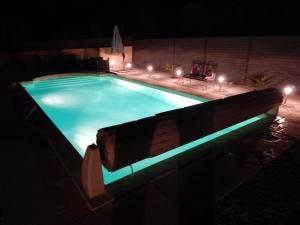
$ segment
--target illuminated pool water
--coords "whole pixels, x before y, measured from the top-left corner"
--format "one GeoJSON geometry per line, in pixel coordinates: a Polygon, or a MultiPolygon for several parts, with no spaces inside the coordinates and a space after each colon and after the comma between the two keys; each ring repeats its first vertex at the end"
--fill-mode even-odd
{"type": "MultiPolygon", "coordinates": [[[[127,80],[112,76],[73,76],[61,78],[56,78],[31,82],[23,82],[22,84],[37,103],[82,157],[84,156],[87,146],[95,142],[98,129],[139,119],[154,115],[158,113],[201,103],[207,101],[207,99],[188,95],[127,80]]],[[[176,155],[192,149],[197,146],[254,122],[262,118],[261,116],[250,119],[177,148],[162,154],[155,157],[145,159],[125,167],[113,172],[109,172],[103,167],[104,184],[108,184],[176,155]]]]}

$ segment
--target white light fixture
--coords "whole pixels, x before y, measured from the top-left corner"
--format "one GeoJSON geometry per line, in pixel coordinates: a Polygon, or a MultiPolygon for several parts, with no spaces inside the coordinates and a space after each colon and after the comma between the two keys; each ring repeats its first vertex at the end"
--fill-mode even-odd
{"type": "Polygon", "coordinates": [[[225,81],[225,77],[223,76],[219,76],[218,78],[218,82],[221,83],[223,83],[225,81]]]}
{"type": "Polygon", "coordinates": [[[217,79],[217,80],[219,84],[219,90],[223,89],[222,88],[222,84],[224,83],[225,79],[225,77],[223,76],[219,76],[217,79]]]}
{"type": "Polygon", "coordinates": [[[283,104],[286,104],[288,96],[289,95],[294,91],[294,87],[290,86],[285,86],[287,87],[284,87],[283,91],[284,95],[284,99],[283,104]]]}
{"type": "Polygon", "coordinates": [[[132,68],[132,64],[131,63],[127,63],[126,66],[128,69],[132,68]]]}
{"type": "Polygon", "coordinates": [[[114,66],[115,65],[115,61],[113,60],[112,60],[109,62],[111,66],[114,66]]]}
{"type": "Polygon", "coordinates": [[[183,70],[179,69],[176,69],[175,73],[177,76],[181,76],[183,74],[183,70]]]}
{"type": "Polygon", "coordinates": [[[147,68],[148,72],[152,72],[153,70],[153,66],[152,65],[148,65],[147,68]]]}
{"type": "Polygon", "coordinates": [[[293,89],[291,86],[288,86],[284,88],[284,91],[285,95],[288,95],[292,93],[293,89]]]}

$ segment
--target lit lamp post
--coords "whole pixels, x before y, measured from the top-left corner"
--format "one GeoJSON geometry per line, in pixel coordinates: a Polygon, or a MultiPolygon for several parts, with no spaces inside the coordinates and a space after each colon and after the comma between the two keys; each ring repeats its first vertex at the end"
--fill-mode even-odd
{"type": "Polygon", "coordinates": [[[149,75],[150,77],[152,70],[153,72],[153,66],[152,65],[148,65],[147,68],[148,73],[149,71],[149,75]]]}
{"type": "Polygon", "coordinates": [[[111,67],[112,71],[115,64],[115,61],[113,60],[112,59],[109,63],[111,67]]]}
{"type": "Polygon", "coordinates": [[[180,69],[176,69],[175,74],[176,72],[176,76],[180,77],[183,73],[184,72],[180,69]]]}
{"type": "Polygon", "coordinates": [[[131,63],[127,63],[126,66],[127,69],[131,69],[132,68],[132,64],[131,63]]]}
{"type": "Polygon", "coordinates": [[[180,79],[183,78],[183,70],[179,68],[175,70],[175,74],[178,79],[178,83],[180,79]]]}
{"type": "Polygon", "coordinates": [[[223,76],[219,76],[217,79],[217,80],[219,84],[219,91],[223,90],[222,89],[223,84],[225,80],[225,77],[223,76]]]}
{"type": "Polygon", "coordinates": [[[284,99],[283,104],[286,104],[287,103],[287,99],[289,95],[293,92],[293,87],[291,86],[287,86],[283,89],[284,95],[284,99]]]}

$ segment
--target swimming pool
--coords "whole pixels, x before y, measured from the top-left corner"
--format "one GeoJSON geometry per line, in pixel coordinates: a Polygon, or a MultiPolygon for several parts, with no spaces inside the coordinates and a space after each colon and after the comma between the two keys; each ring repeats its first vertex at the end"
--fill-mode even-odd
{"type": "MultiPolygon", "coordinates": [[[[107,74],[101,75],[80,74],[80,76],[71,75],[67,76],[55,76],[43,78],[39,78],[29,82],[21,82],[22,86],[37,105],[76,151],[75,158],[84,158],[87,147],[91,144],[96,142],[96,135],[98,130],[102,128],[118,126],[129,122],[142,120],[145,118],[149,118],[161,113],[197,105],[210,101],[204,98],[183,93],[107,74]]],[[[144,169],[185,152],[196,149],[196,147],[233,132],[256,122],[266,117],[266,114],[260,114],[229,126],[224,129],[215,128],[216,132],[208,132],[208,134],[198,139],[159,154],[154,156],[150,156],[126,166],[112,171],[102,166],[103,184],[109,185],[144,169]]],[[[28,111],[27,117],[33,116],[35,109],[28,111]]],[[[74,152],[68,151],[64,157],[68,159],[68,155],[74,155],[74,152]]],[[[76,165],[76,171],[82,165],[76,165]]]]}
{"type": "MultiPolygon", "coordinates": [[[[147,117],[152,116],[158,113],[180,108],[204,102],[209,100],[203,98],[187,95],[180,95],[176,92],[167,92],[163,88],[159,89],[137,83],[112,76],[88,76],[71,76],[59,78],[35,80],[34,82],[22,82],[23,86],[41,108],[83,158],[87,147],[87,146],[95,142],[98,129],[147,117]]],[[[122,170],[110,173],[103,167],[104,183],[108,184],[119,179],[129,172],[127,167],[126,172],[122,170]]]]}
{"type": "Polygon", "coordinates": [[[187,97],[131,82],[110,76],[94,77],[96,76],[85,76],[83,77],[71,77],[48,80],[39,80],[32,82],[23,82],[22,84],[33,98],[64,135],[72,144],[81,156],[83,157],[87,146],[95,142],[95,135],[98,129],[147,117],[152,116],[158,113],[188,106],[201,103],[208,100],[196,97],[191,98],[187,97]]]}

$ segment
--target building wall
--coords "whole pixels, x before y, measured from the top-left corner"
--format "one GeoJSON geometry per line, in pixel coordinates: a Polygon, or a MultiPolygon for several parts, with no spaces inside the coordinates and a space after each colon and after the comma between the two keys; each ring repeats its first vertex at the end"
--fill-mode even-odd
{"type": "Polygon", "coordinates": [[[152,45],[151,40],[137,40],[134,45],[133,50],[133,57],[134,65],[141,68],[145,66],[152,61],[152,45]]]}
{"type": "Polygon", "coordinates": [[[203,38],[185,38],[181,39],[176,39],[174,43],[175,43],[175,58],[174,62],[179,65],[182,66],[185,71],[190,71],[192,61],[195,60],[203,61],[205,56],[205,39],[203,38]]]}
{"type": "Polygon", "coordinates": [[[110,47],[102,48],[99,49],[99,56],[103,58],[105,60],[109,59],[111,61],[109,62],[114,62],[114,66],[110,64],[110,70],[120,70],[124,68],[122,67],[126,65],[126,63],[132,63],[132,46],[125,46],[124,49],[125,57],[123,63],[123,58],[122,54],[116,53],[112,53],[110,47]]]}
{"type": "Polygon", "coordinates": [[[300,89],[300,37],[262,37],[258,37],[253,40],[252,46],[250,54],[249,67],[249,73],[264,71],[271,75],[275,76],[279,80],[281,84],[294,83],[300,89]]]}
{"type": "MultiPolygon", "coordinates": [[[[39,57],[42,59],[48,56],[52,56],[57,58],[58,60],[62,57],[68,55],[80,60],[88,59],[91,57],[97,57],[99,56],[106,60],[108,58],[116,61],[116,68],[121,67],[122,62],[122,58],[121,54],[112,54],[110,46],[101,48],[86,48],[64,49],[38,50],[32,51],[9,52],[4,53],[0,53],[0,66],[8,62],[6,61],[12,60],[20,62],[21,61],[28,65],[34,62],[34,57],[39,57]]],[[[124,46],[125,56],[125,62],[132,62],[132,46],[124,46]]]]}
{"type": "Polygon", "coordinates": [[[138,67],[143,67],[148,63],[152,63],[158,69],[164,69],[166,64],[177,64],[183,67],[186,72],[190,71],[193,60],[204,60],[207,62],[214,62],[218,64],[217,73],[226,75],[228,80],[237,83],[242,83],[248,75],[258,72],[263,72],[273,76],[279,82],[279,86],[288,83],[294,84],[300,88],[300,37],[284,36],[276,37],[243,37],[201,38],[160,39],[135,40],[133,46],[133,63],[138,67]]]}
{"type": "Polygon", "coordinates": [[[207,40],[207,47],[206,60],[207,62],[211,61],[217,63],[217,74],[224,74],[230,78],[228,79],[238,82],[244,78],[247,60],[247,55],[249,40],[248,38],[211,38],[207,40]]]}

